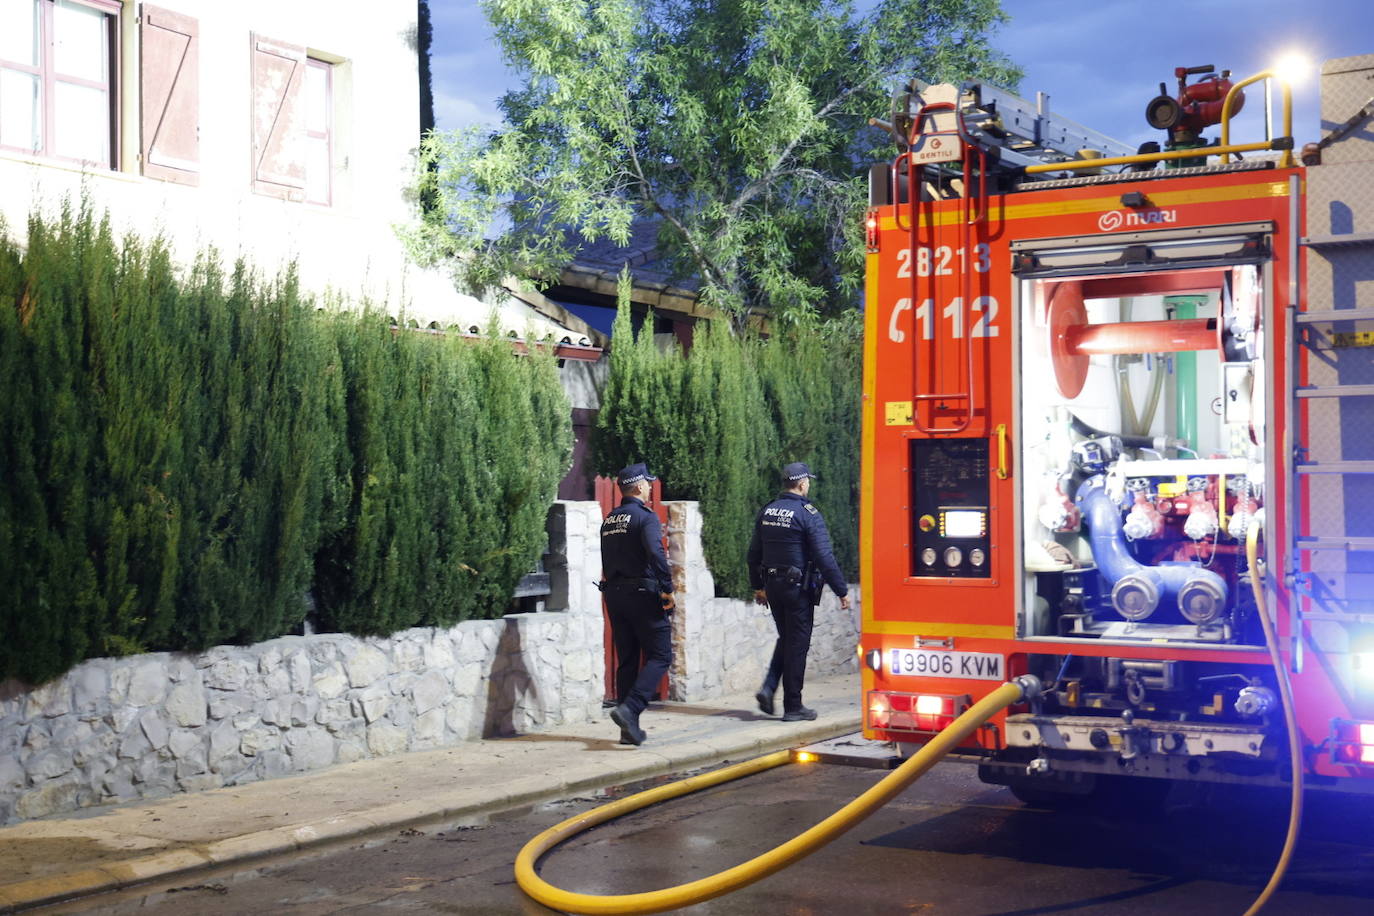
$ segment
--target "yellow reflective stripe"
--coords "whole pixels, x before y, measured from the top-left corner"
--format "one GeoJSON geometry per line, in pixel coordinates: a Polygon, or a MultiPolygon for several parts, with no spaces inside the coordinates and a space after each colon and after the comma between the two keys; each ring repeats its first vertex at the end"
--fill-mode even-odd
{"type": "Polygon", "coordinates": [[[878,633],[889,635],[959,637],[1002,639],[1014,639],[1014,630],[1013,626],[967,624],[936,622],[880,621],[866,619],[863,628],[865,632],[878,633]]]}
{"type": "Polygon", "coordinates": [[[873,582],[873,531],[876,405],[876,362],[879,310],[879,254],[869,253],[866,258],[865,294],[866,298],[863,379],[863,404],[861,440],[861,483],[860,580],[866,598],[869,594],[869,584],[873,582]]]}
{"type": "MultiPolygon", "coordinates": [[[[1287,182],[1263,182],[1265,183],[1156,192],[1149,193],[1150,209],[1158,210],[1166,207],[1272,197],[1285,197],[1289,194],[1287,182]]],[[[989,220],[1012,220],[1087,213],[1122,209],[1119,196],[1018,204],[1009,203],[1000,211],[993,209],[989,220]]],[[[956,208],[935,213],[936,225],[952,225],[961,221],[962,214],[956,208]]],[[[881,230],[897,229],[894,217],[885,217],[880,220],[881,230]]],[[[920,225],[929,226],[929,220],[925,213],[919,216],[920,225]]],[[[1007,195],[1004,200],[1015,200],[1018,195],[1007,195]]]]}

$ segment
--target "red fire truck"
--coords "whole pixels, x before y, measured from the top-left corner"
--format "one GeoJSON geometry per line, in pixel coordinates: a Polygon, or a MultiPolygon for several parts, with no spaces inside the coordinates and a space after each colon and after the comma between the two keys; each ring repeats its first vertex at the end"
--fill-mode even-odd
{"type": "Polygon", "coordinates": [[[983,777],[1035,802],[1091,794],[1131,777],[1287,786],[1293,778],[1280,689],[1290,680],[1305,785],[1345,790],[1374,788],[1374,205],[1374,55],[1327,62],[1322,75],[1324,138],[1295,161],[1286,88],[1281,135],[1235,144],[1228,128],[1248,86],[1274,74],[1236,81],[1207,67],[1178,68],[1178,86],[1146,104],[1147,121],[1163,132],[1161,144],[1131,149],[988,84],[911,85],[887,122],[905,150],[870,174],[862,458],[862,644],[865,734],[909,753],[1008,678],[1033,673],[1045,684],[1043,695],[992,717],[960,749],[983,777]]]}

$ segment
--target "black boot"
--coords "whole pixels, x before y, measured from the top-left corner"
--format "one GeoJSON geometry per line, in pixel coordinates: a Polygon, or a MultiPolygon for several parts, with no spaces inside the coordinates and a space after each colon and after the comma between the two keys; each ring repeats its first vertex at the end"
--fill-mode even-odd
{"type": "Polygon", "coordinates": [[[638,725],[638,715],[632,713],[622,704],[611,711],[610,718],[620,727],[622,742],[638,746],[644,742],[646,735],[643,729],[638,725]]]}

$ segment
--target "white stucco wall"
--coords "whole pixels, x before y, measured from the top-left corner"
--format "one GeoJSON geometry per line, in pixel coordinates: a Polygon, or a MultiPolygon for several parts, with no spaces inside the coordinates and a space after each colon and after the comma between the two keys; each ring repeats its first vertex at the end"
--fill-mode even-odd
{"type": "MultiPolygon", "coordinates": [[[[410,177],[419,134],[419,83],[417,54],[413,45],[416,3],[351,0],[252,0],[215,4],[194,0],[162,0],[157,6],[196,18],[199,26],[199,185],[192,187],[140,175],[139,47],[136,17],[143,3],[124,0],[120,99],[121,170],[88,170],[75,163],[0,149],[0,210],[12,234],[21,236],[31,210],[54,212],[64,198],[77,199],[86,193],[100,211],[109,211],[117,231],[166,235],[178,261],[188,264],[203,247],[214,246],[226,261],[245,256],[266,273],[295,260],[304,290],[317,293],[334,290],[354,301],[365,295],[388,302],[392,316],[403,310],[420,321],[485,326],[494,304],[457,293],[445,273],[409,268],[392,226],[410,219],[411,209],[402,192],[410,177]],[[250,34],[306,47],[308,55],[333,62],[333,204],[325,206],[274,199],[252,190],[252,103],[250,34]]],[[[539,315],[528,305],[503,296],[497,305],[503,332],[567,335],[567,330],[539,315]]]]}

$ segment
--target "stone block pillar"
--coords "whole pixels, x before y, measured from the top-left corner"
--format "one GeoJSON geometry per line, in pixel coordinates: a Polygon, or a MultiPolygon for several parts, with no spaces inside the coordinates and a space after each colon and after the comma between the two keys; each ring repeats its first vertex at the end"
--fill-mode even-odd
{"type": "MultiPolygon", "coordinates": [[[[672,501],[665,503],[668,510],[669,561],[672,569],[677,609],[674,614],[673,637],[674,659],[670,674],[670,699],[693,702],[733,693],[752,692],[761,683],[776,640],[776,629],[768,609],[749,601],[715,597],[715,582],[706,563],[702,541],[703,521],[698,502],[672,501]]],[[[849,589],[852,605],[849,611],[840,610],[838,599],[827,589],[817,611],[807,668],[808,676],[823,676],[857,671],[856,648],[859,636],[859,590],[853,583],[849,589]]]]}

